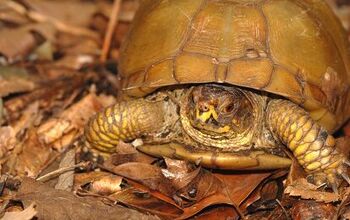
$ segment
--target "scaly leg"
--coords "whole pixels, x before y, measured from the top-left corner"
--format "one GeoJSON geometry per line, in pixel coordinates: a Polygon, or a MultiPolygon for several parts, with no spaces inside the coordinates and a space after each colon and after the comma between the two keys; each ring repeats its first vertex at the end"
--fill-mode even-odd
{"type": "Polygon", "coordinates": [[[327,132],[326,129],[314,121],[306,111],[292,102],[285,100],[273,100],[269,102],[267,109],[267,116],[266,118],[268,126],[277,139],[278,139],[291,150],[298,161],[303,167],[307,173],[313,175],[315,183],[318,184],[326,183],[331,185],[333,189],[336,189],[339,184],[339,176],[341,176],[348,181],[349,179],[346,173],[346,156],[340,152],[336,147],[334,137],[327,132]]]}
{"type": "Polygon", "coordinates": [[[118,144],[120,140],[126,142],[131,141],[144,135],[161,130],[163,128],[165,120],[164,117],[166,109],[164,101],[157,101],[151,102],[141,98],[134,100],[121,102],[106,108],[104,111],[98,113],[91,118],[85,129],[85,136],[91,147],[100,151],[107,153],[115,152],[115,148],[118,144]]]}

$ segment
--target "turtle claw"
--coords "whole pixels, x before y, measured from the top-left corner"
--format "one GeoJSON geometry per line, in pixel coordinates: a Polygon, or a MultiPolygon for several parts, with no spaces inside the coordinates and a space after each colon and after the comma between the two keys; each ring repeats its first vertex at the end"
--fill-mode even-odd
{"type": "Polygon", "coordinates": [[[348,183],[349,186],[350,184],[350,178],[347,173],[344,172],[340,173],[340,174],[344,180],[348,183]]]}
{"type": "Polygon", "coordinates": [[[335,182],[331,182],[333,183],[330,183],[332,189],[335,194],[339,194],[338,187],[337,183],[335,182]]]}
{"type": "Polygon", "coordinates": [[[310,181],[319,186],[323,186],[325,185],[332,189],[334,193],[338,194],[338,190],[342,180],[345,180],[348,184],[350,187],[350,178],[348,174],[347,173],[347,168],[350,164],[348,160],[343,160],[339,162],[337,166],[329,167],[328,169],[320,170],[317,172],[313,173],[308,177],[311,177],[310,181]]]}
{"type": "Polygon", "coordinates": [[[346,161],[345,159],[343,163],[350,167],[350,161],[346,159],[346,161]]]}

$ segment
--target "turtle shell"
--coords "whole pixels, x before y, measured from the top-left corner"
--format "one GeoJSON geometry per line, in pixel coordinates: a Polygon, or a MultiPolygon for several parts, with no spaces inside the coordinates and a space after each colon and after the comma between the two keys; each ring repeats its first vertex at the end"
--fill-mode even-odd
{"type": "Polygon", "coordinates": [[[282,96],[298,104],[310,112],[311,116],[332,133],[350,117],[350,48],[346,33],[340,22],[325,1],[311,0],[143,0],[132,24],[131,29],[122,46],[119,69],[122,79],[122,88],[128,95],[142,97],[161,87],[180,84],[209,83],[224,83],[264,91],[282,96]]]}

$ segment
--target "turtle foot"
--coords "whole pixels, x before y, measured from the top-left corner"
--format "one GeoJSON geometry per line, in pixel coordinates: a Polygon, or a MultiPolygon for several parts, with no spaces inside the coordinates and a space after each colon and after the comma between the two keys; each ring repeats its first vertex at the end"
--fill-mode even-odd
{"type": "Polygon", "coordinates": [[[343,180],[345,180],[348,184],[350,187],[350,178],[347,172],[348,168],[349,165],[350,167],[350,163],[347,159],[343,158],[342,160],[339,160],[328,167],[322,170],[316,172],[309,175],[308,178],[310,180],[315,184],[319,186],[321,186],[325,185],[331,188],[332,188],[333,192],[338,193],[338,189],[343,180]]]}

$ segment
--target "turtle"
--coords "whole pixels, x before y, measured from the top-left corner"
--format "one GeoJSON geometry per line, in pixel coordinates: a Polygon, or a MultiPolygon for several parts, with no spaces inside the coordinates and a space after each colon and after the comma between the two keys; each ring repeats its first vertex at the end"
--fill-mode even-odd
{"type": "Polygon", "coordinates": [[[85,135],[88,146],[104,155],[114,152],[120,141],[131,142],[138,140],[137,149],[150,155],[190,161],[201,166],[218,169],[239,170],[259,170],[287,168],[291,165],[291,154],[316,184],[325,184],[336,190],[343,178],[350,183],[347,173],[348,158],[339,148],[333,135],[350,117],[350,48],[346,32],[337,18],[325,1],[311,0],[143,0],[134,18],[129,31],[121,47],[118,68],[121,80],[121,99],[115,104],[106,108],[92,117],[85,128],[85,135]]]}

